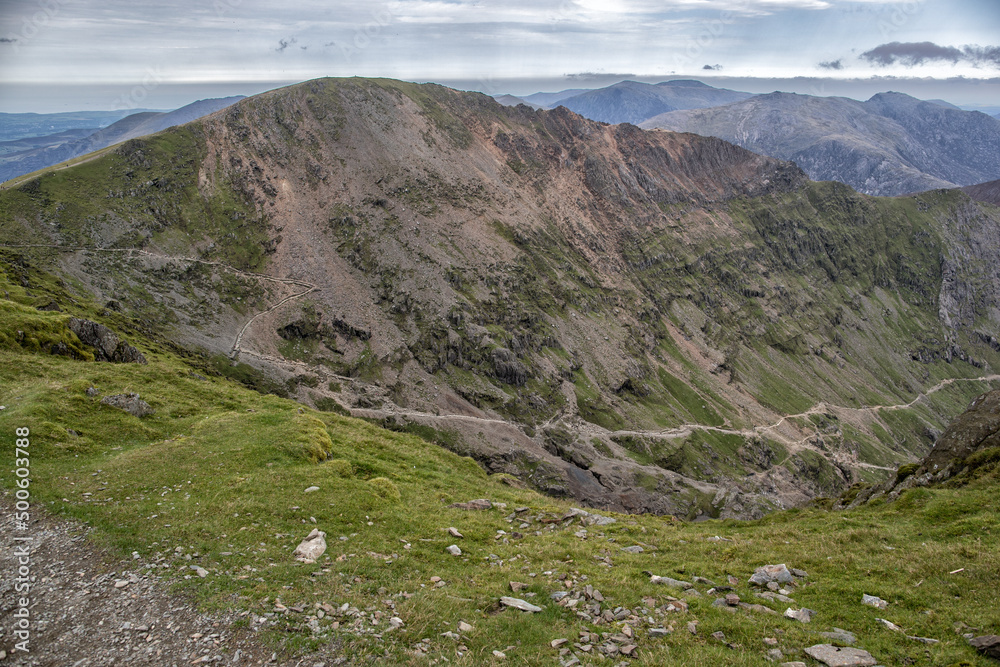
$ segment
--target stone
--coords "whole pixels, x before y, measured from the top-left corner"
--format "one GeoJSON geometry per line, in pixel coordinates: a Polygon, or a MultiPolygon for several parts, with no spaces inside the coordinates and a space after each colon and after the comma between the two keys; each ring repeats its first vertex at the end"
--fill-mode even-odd
{"type": "Polygon", "coordinates": [[[790,583],[795,580],[785,564],[779,564],[777,565],[767,565],[757,568],[754,574],[749,578],[749,583],[761,586],[766,586],[769,582],[784,583],[790,583]]]}
{"type": "Polygon", "coordinates": [[[506,658],[506,654],[504,652],[497,650],[493,650],[492,652],[493,656],[499,659],[504,659],[506,658]]]}
{"type": "Polygon", "coordinates": [[[989,657],[1000,660],[1000,636],[996,635],[986,635],[971,638],[968,643],[979,652],[989,657]]]}
{"type": "Polygon", "coordinates": [[[838,647],[827,644],[819,644],[804,649],[806,654],[829,667],[872,667],[878,663],[867,651],[850,647],[838,647]]]}
{"type": "Polygon", "coordinates": [[[776,662],[782,659],[784,656],[783,652],[778,648],[773,648],[768,650],[766,658],[772,662],[776,662]]]}
{"type": "Polygon", "coordinates": [[[389,619],[389,623],[392,629],[397,629],[405,625],[404,621],[398,617],[394,616],[389,619]]]}
{"type": "Polygon", "coordinates": [[[461,556],[462,552],[460,548],[456,545],[451,545],[446,547],[446,551],[454,556],[461,556]]]}
{"type": "Polygon", "coordinates": [[[560,638],[551,641],[549,645],[553,648],[558,648],[569,642],[569,640],[565,638],[560,638]]]}
{"type": "Polygon", "coordinates": [[[618,520],[602,515],[586,511],[582,509],[573,507],[567,514],[562,517],[562,520],[575,517],[579,517],[582,524],[587,525],[594,525],[601,526],[613,524],[618,520]]]}
{"type": "Polygon", "coordinates": [[[304,493],[311,493],[319,491],[321,489],[317,486],[311,486],[306,488],[303,492],[304,493]]]}
{"type": "Polygon", "coordinates": [[[905,634],[904,630],[892,622],[881,618],[877,618],[876,620],[884,625],[886,628],[895,632],[903,633],[905,634]]]}
{"type": "Polygon", "coordinates": [[[809,574],[805,571],[800,569],[795,568],[791,568],[790,571],[793,576],[799,578],[807,578],[809,574]]]}
{"type": "Polygon", "coordinates": [[[527,612],[539,612],[543,609],[524,600],[511,597],[505,596],[500,598],[500,603],[505,606],[515,608],[527,612]]]}
{"type": "Polygon", "coordinates": [[[134,347],[123,341],[113,332],[103,325],[92,321],[78,318],[70,318],[67,322],[68,328],[75,333],[82,343],[95,349],[95,360],[119,363],[133,363],[146,364],[147,361],[143,354],[134,347]]]}
{"type": "Polygon", "coordinates": [[[697,635],[697,629],[698,621],[692,621],[687,624],[687,629],[691,635],[697,635]]]}
{"type": "Polygon", "coordinates": [[[765,637],[763,640],[764,644],[768,646],[777,646],[779,641],[775,638],[765,637]]]}
{"type": "Polygon", "coordinates": [[[451,536],[458,538],[464,538],[464,534],[463,536],[455,527],[449,527],[447,531],[451,536]]]}
{"type": "Polygon", "coordinates": [[[726,604],[730,606],[736,606],[739,604],[740,600],[739,596],[734,593],[728,593],[725,597],[726,604]]]}
{"type": "Polygon", "coordinates": [[[85,392],[88,397],[95,397],[100,394],[100,390],[95,387],[91,386],[85,392]]]}
{"type": "Polygon", "coordinates": [[[651,575],[651,583],[663,585],[684,590],[693,588],[693,584],[690,582],[674,579],[670,577],[663,577],[655,575],[651,575]]]}
{"type": "Polygon", "coordinates": [[[620,653],[627,656],[634,656],[637,649],[637,645],[630,643],[622,645],[619,649],[620,653]]]}
{"type": "Polygon", "coordinates": [[[861,603],[881,610],[887,609],[889,603],[879,597],[863,594],[861,603]]]}
{"type": "Polygon", "coordinates": [[[518,592],[527,588],[529,585],[525,583],[513,581],[509,581],[509,586],[512,592],[518,592]]]}
{"type": "Polygon", "coordinates": [[[297,560],[304,563],[309,564],[313,563],[321,557],[327,548],[325,537],[326,533],[317,529],[313,529],[308,535],[296,548],[293,553],[297,560]]]}
{"type": "Polygon", "coordinates": [[[703,577],[698,576],[694,576],[692,581],[696,584],[699,584],[715,588],[718,585],[713,581],[703,577]]]}
{"type": "Polygon", "coordinates": [[[791,662],[780,663],[778,667],[807,667],[806,663],[799,661],[795,661],[791,662]]]}
{"type": "Polygon", "coordinates": [[[668,636],[671,632],[670,630],[663,628],[650,628],[648,631],[648,635],[651,637],[663,637],[668,636]]]}
{"type": "Polygon", "coordinates": [[[940,640],[925,637],[913,636],[908,636],[908,639],[929,645],[937,644],[940,643],[940,640]]]}
{"type": "Polygon", "coordinates": [[[711,634],[712,638],[720,642],[725,642],[726,640],[725,634],[721,631],[716,631],[711,634]]]}
{"type": "Polygon", "coordinates": [[[784,613],[784,617],[806,623],[810,622],[813,612],[812,610],[806,608],[802,608],[798,610],[793,610],[792,608],[788,608],[784,613]]]}
{"type": "Polygon", "coordinates": [[[136,417],[140,418],[154,414],[155,412],[148,403],[142,400],[138,394],[134,393],[120,394],[105,397],[100,402],[105,405],[126,411],[136,417]]]}
{"type": "Polygon", "coordinates": [[[465,510],[487,510],[492,508],[493,504],[488,499],[477,499],[466,502],[453,503],[447,507],[465,510]]]}
{"type": "Polygon", "coordinates": [[[474,627],[466,622],[460,621],[458,625],[458,630],[463,633],[473,632],[474,627]]]}
{"type": "Polygon", "coordinates": [[[209,574],[207,570],[199,566],[190,566],[195,572],[199,577],[204,578],[209,574]]]}
{"type": "Polygon", "coordinates": [[[644,552],[644,547],[637,545],[627,547],[620,549],[624,552],[636,554],[644,552]]]}
{"type": "Polygon", "coordinates": [[[856,636],[851,632],[835,627],[831,632],[820,632],[819,635],[833,642],[850,645],[856,643],[856,636]]]}

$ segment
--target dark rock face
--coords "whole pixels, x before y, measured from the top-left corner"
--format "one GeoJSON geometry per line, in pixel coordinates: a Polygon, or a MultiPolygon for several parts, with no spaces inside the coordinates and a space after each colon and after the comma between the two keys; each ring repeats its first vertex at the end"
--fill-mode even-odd
{"type": "Polygon", "coordinates": [[[993,390],[974,399],[965,412],[955,419],[937,441],[921,466],[924,470],[931,471],[945,467],[956,459],[963,459],[981,449],[1000,446],[1000,390],[993,390]]]}
{"type": "Polygon", "coordinates": [[[103,325],[92,321],[78,318],[70,318],[68,326],[85,345],[95,348],[95,360],[119,363],[135,363],[146,364],[147,362],[143,354],[134,347],[123,341],[113,332],[103,325]]]}
{"type": "Polygon", "coordinates": [[[1000,636],[996,635],[987,635],[973,638],[969,640],[970,645],[983,654],[994,659],[1000,660],[1000,636]]]}
{"type": "Polygon", "coordinates": [[[117,408],[125,411],[138,418],[154,414],[155,410],[147,403],[141,399],[139,395],[134,393],[120,394],[108,396],[101,400],[102,404],[117,408]]]}

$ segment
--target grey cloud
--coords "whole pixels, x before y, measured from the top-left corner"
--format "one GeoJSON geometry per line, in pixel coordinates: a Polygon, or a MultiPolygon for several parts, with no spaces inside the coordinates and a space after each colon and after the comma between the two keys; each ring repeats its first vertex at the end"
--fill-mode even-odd
{"type": "Polygon", "coordinates": [[[711,65],[705,64],[702,69],[705,70],[716,70],[714,71],[722,70],[723,68],[720,64],[712,65],[711,65]]]}
{"type": "Polygon", "coordinates": [[[1000,46],[988,46],[968,45],[963,48],[963,52],[968,59],[973,62],[979,64],[985,64],[1000,65],[1000,46]]]}
{"type": "Polygon", "coordinates": [[[279,40],[279,46],[274,50],[280,53],[286,50],[290,45],[295,44],[297,40],[293,37],[288,40],[282,39],[279,40]]]}
{"type": "Polygon", "coordinates": [[[11,38],[3,37],[1,38],[0,39],[0,43],[14,43],[18,41],[16,38],[11,38]]]}
{"type": "Polygon", "coordinates": [[[585,81],[597,79],[612,78],[621,78],[626,79],[633,78],[637,75],[630,73],[605,73],[583,72],[581,73],[575,73],[565,74],[564,76],[567,80],[574,81],[585,81]]]}
{"type": "Polygon", "coordinates": [[[910,67],[922,64],[928,61],[948,61],[955,63],[966,58],[964,53],[958,48],[940,46],[931,42],[893,42],[883,44],[861,54],[860,58],[879,66],[886,66],[898,63],[910,67]]]}
{"type": "Polygon", "coordinates": [[[843,69],[842,59],[839,59],[831,61],[824,61],[817,64],[820,68],[832,70],[839,70],[843,69]]]}

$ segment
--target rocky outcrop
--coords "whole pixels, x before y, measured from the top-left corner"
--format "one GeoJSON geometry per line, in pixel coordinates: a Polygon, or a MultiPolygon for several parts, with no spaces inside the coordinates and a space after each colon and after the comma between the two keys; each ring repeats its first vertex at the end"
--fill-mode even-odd
{"type": "Polygon", "coordinates": [[[89,320],[77,318],[70,318],[67,325],[85,345],[95,348],[95,360],[119,363],[135,363],[146,364],[147,360],[141,352],[131,345],[122,340],[112,331],[103,325],[89,320]]]}
{"type": "Polygon", "coordinates": [[[138,394],[134,393],[120,394],[105,397],[100,402],[105,405],[123,410],[134,416],[139,418],[154,414],[155,410],[146,402],[142,400],[138,394]]]}

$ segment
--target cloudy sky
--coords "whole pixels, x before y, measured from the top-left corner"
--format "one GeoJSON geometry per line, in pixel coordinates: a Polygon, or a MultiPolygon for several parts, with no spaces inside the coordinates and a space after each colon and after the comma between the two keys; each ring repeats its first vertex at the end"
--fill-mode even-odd
{"type": "Polygon", "coordinates": [[[204,97],[257,92],[277,85],[322,76],[381,76],[442,83],[486,92],[523,94],[574,87],[598,87],[625,78],[651,81],[688,76],[753,92],[776,90],[864,97],[880,90],[899,90],[923,97],[942,97],[959,104],[1000,106],[1000,3],[995,0],[563,0],[391,0],[387,2],[349,2],[337,0],[0,0],[0,111],[45,111],[131,107],[170,108],[204,97]]]}

